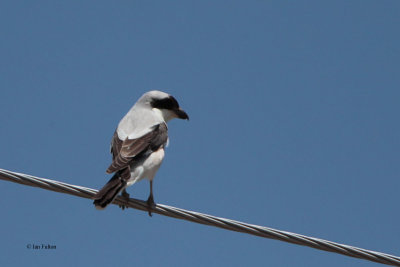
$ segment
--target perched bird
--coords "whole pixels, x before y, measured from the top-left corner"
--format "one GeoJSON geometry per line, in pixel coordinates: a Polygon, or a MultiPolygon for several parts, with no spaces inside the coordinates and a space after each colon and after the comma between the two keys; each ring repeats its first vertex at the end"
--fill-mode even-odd
{"type": "Polygon", "coordinates": [[[118,194],[122,191],[122,196],[128,199],[130,195],[126,192],[126,188],[146,177],[150,182],[150,194],[147,201],[149,214],[151,217],[151,210],[155,205],[153,195],[153,179],[163,160],[164,156],[164,150],[168,143],[168,131],[167,122],[174,118],[189,120],[187,113],[179,107],[177,100],[172,96],[166,93],[159,91],[150,91],[142,95],[120,122],[113,136],[111,143],[111,151],[113,159],[111,164],[106,171],[108,173],[115,173],[111,179],[105,185],[94,197],[94,204],[97,209],[103,209],[115,199],[118,194]]]}

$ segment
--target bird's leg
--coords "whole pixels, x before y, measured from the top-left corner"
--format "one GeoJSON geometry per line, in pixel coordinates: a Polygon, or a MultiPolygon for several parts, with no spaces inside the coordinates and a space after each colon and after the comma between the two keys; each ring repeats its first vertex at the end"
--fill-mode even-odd
{"type": "Polygon", "coordinates": [[[156,207],[155,206],[155,204],[153,196],[153,183],[151,182],[153,182],[151,179],[150,184],[150,194],[147,201],[148,208],[148,212],[149,216],[152,216],[152,208],[156,207]]]}
{"type": "MultiPolygon", "coordinates": [[[[128,194],[125,188],[124,188],[121,194],[122,197],[127,201],[129,201],[130,196],[129,193],[128,194]]],[[[119,206],[123,211],[125,208],[129,208],[127,206],[123,205],[119,205],[119,206]]]]}
{"type": "Polygon", "coordinates": [[[125,188],[124,188],[121,194],[121,196],[127,199],[128,201],[130,197],[129,192],[128,194],[125,188]]]}

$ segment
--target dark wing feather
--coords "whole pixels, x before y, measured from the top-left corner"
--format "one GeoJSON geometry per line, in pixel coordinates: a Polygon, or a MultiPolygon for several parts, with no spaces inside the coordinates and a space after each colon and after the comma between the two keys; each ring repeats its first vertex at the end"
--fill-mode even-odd
{"type": "Polygon", "coordinates": [[[167,128],[166,123],[162,123],[157,125],[153,126],[153,130],[139,138],[135,139],[128,139],[128,138],[123,141],[118,138],[117,132],[115,132],[112,140],[112,144],[111,151],[113,155],[113,161],[107,170],[107,173],[112,173],[130,166],[130,163],[138,157],[143,153],[150,149],[152,151],[156,151],[159,147],[164,146],[168,139],[167,128]]]}

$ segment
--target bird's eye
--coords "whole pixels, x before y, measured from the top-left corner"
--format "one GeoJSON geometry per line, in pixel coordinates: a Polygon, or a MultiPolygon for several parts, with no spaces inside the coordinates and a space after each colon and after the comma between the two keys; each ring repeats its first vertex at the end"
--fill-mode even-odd
{"type": "Polygon", "coordinates": [[[151,102],[152,107],[160,109],[165,109],[169,110],[178,109],[179,107],[179,105],[177,101],[174,97],[170,96],[171,97],[160,99],[153,99],[152,104],[151,102]]]}

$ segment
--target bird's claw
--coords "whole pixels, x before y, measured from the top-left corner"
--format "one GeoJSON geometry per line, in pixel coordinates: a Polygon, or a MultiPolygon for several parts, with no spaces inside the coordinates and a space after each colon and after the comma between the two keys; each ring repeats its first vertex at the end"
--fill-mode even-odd
{"type": "Polygon", "coordinates": [[[152,216],[152,210],[156,205],[154,201],[154,199],[152,195],[150,195],[147,201],[148,209],[148,213],[151,218],[152,216]]]}
{"type": "MultiPolygon", "coordinates": [[[[128,202],[130,198],[129,192],[128,194],[126,191],[127,190],[123,190],[121,194],[122,199],[123,198],[128,202]]],[[[123,211],[126,207],[127,210],[128,206],[123,205],[119,205],[119,206],[123,211]]]]}

